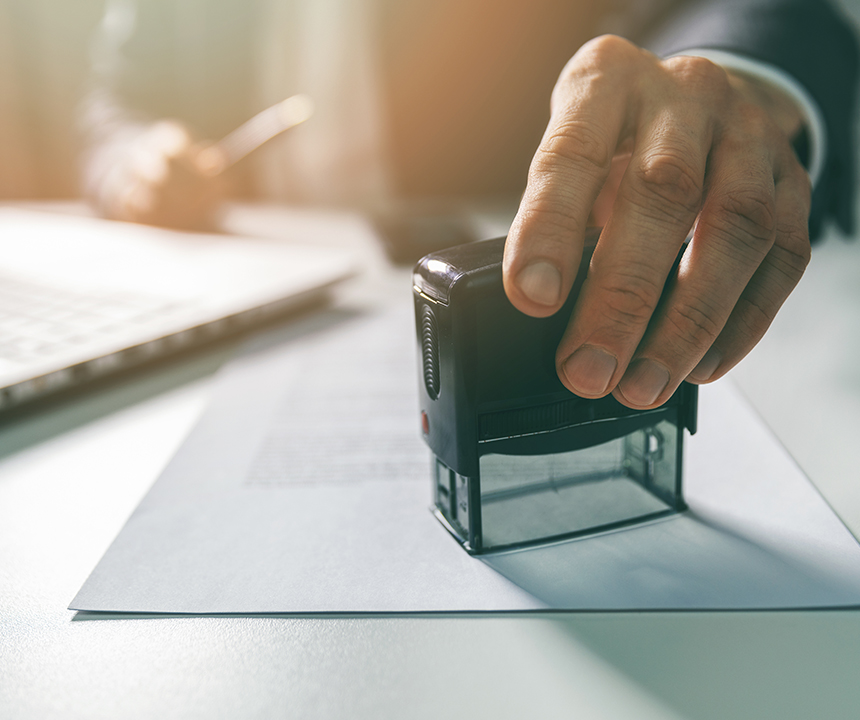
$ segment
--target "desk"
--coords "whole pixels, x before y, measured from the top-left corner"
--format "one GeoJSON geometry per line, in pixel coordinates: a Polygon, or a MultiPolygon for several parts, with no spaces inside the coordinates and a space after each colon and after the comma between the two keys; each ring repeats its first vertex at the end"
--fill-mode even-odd
{"type": "MultiPolygon", "coordinates": [[[[211,376],[231,351],[228,344],[100,385],[92,391],[33,410],[0,425],[0,718],[375,718],[565,718],[856,718],[860,710],[860,612],[542,614],[526,616],[324,618],[232,617],[77,620],[66,606],[190,428],[206,402],[211,376]]],[[[851,529],[860,536],[860,479],[856,459],[860,404],[860,245],[831,240],[817,249],[811,268],[763,343],[733,375],[851,529]]],[[[342,291],[339,302],[409,290],[409,270],[386,267],[376,248],[367,247],[370,272],[342,291]]],[[[235,209],[229,226],[258,233],[276,231],[279,209],[235,209]]]]}

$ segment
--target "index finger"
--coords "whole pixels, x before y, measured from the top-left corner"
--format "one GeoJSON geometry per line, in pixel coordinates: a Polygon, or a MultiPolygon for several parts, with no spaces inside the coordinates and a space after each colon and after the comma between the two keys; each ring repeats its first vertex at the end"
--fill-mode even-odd
{"type": "Polygon", "coordinates": [[[605,37],[590,42],[579,51],[565,70],[554,94],[554,113],[530,167],[526,190],[506,241],[503,265],[503,280],[506,293],[513,305],[526,314],[538,317],[550,316],[561,307],[573,284],[581,258],[585,230],[591,209],[609,173],[613,156],[628,120],[628,93],[623,90],[631,75],[626,69],[632,54],[640,51],[621,38],[605,37]]]}

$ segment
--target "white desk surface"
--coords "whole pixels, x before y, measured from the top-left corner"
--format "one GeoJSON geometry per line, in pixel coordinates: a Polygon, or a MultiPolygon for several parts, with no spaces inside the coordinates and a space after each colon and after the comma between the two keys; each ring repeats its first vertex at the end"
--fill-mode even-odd
{"type": "MultiPolygon", "coordinates": [[[[99,385],[94,390],[0,420],[0,718],[429,718],[434,717],[517,718],[856,718],[860,712],[860,612],[546,614],[534,616],[321,618],[251,617],[76,619],[67,604],[188,431],[205,403],[211,375],[230,353],[227,345],[99,385]]],[[[860,413],[860,246],[832,239],[816,249],[810,270],[761,345],[732,375],[856,536],[860,534],[860,476],[856,464],[860,413]]],[[[409,292],[409,271],[383,268],[377,249],[367,248],[373,270],[340,293],[343,303],[372,293],[409,292]]],[[[251,233],[276,230],[279,209],[236,209],[230,223],[251,233]]]]}

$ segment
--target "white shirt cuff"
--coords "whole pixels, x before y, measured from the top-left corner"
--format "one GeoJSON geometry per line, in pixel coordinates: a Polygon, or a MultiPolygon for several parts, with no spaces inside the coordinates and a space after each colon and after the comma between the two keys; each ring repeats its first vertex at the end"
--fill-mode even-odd
{"type": "Polygon", "coordinates": [[[809,165],[808,171],[814,187],[822,174],[827,145],[827,135],[823,116],[818,105],[805,88],[792,76],[778,67],[731,52],[706,48],[685,50],[674,55],[681,55],[701,57],[730,70],[735,70],[762,80],[778,88],[792,98],[802,114],[809,133],[810,147],[809,165]]]}

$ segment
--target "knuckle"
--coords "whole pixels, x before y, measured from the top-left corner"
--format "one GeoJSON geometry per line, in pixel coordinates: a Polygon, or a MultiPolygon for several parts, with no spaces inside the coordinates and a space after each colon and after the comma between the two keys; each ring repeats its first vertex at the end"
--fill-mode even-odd
{"type": "Polygon", "coordinates": [[[646,204],[651,210],[668,213],[673,216],[686,215],[697,211],[701,202],[703,181],[699,174],[684,157],[682,151],[662,149],[648,155],[635,170],[640,204],[646,204]]]}
{"type": "Polygon", "coordinates": [[[562,70],[553,89],[551,102],[553,109],[561,106],[566,99],[579,95],[589,87],[595,84],[606,86],[612,91],[617,91],[619,84],[628,85],[631,78],[643,69],[656,67],[658,61],[655,56],[626,39],[617,35],[601,35],[586,42],[567,63],[562,70]]]}
{"type": "Polygon", "coordinates": [[[585,43],[577,54],[586,66],[603,68],[616,63],[625,64],[632,62],[641,54],[638,47],[628,40],[616,35],[606,34],[594,38],[585,43]]]}
{"type": "Polygon", "coordinates": [[[811,259],[811,245],[809,239],[808,228],[804,225],[792,225],[778,229],[777,234],[778,239],[771,250],[770,255],[774,266],[785,278],[793,286],[797,284],[805,271],[811,259]]]}
{"type": "Polygon", "coordinates": [[[557,107],[571,92],[575,88],[580,88],[596,82],[605,84],[623,80],[630,77],[633,66],[643,61],[647,54],[631,42],[621,37],[613,35],[604,35],[592,39],[584,44],[567,63],[560,73],[552,94],[552,106],[557,107]]]}
{"type": "Polygon", "coordinates": [[[804,166],[800,162],[793,149],[791,149],[789,154],[792,161],[786,174],[794,178],[800,187],[799,191],[802,195],[804,202],[808,206],[811,200],[813,186],[811,177],[804,166]]]}
{"type": "Polygon", "coordinates": [[[664,61],[664,66],[668,71],[677,85],[688,95],[698,96],[703,95],[713,96],[716,92],[718,96],[722,96],[730,89],[728,73],[720,66],[705,58],[693,56],[678,56],[664,61]]]}
{"type": "Polygon", "coordinates": [[[547,135],[541,145],[535,158],[535,169],[540,172],[555,168],[560,164],[565,165],[569,164],[582,165],[601,172],[607,171],[612,160],[613,149],[602,134],[590,124],[574,118],[567,118],[556,125],[547,135]]]}
{"type": "Polygon", "coordinates": [[[559,250],[564,250],[570,246],[573,232],[581,224],[569,205],[563,202],[547,198],[535,198],[522,213],[521,224],[538,240],[545,249],[548,245],[559,250]]]}
{"type": "Polygon", "coordinates": [[[643,277],[626,274],[616,273],[603,280],[601,288],[606,317],[614,324],[624,330],[633,330],[647,324],[659,300],[662,289],[653,282],[643,277]]]}
{"type": "Polygon", "coordinates": [[[699,300],[699,305],[675,305],[669,308],[666,313],[666,320],[675,331],[675,341],[687,349],[694,350],[709,347],[717,338],[723,325],[719,309],[699,300]]]}
{"type": "Polygon", "coordinates": [[[748,247],[758,254],[765,254],[772,245],[776,231],[775,199],[770,189],[757,185],[748,187],[732,188],[721,194],[715,201],[714,212],[709,214],[710,219],[705,222],[714,231],[748,247]]]}
{"type": "Polygon", "coordinates": [[[779,130],[775,125],[772,117],[764,107],[752,102],[738,102],[735,109],[740,122],[740,126],[744,128],[746,135],[757,138],[766,139],[766,138],[779,137],[779,130]]]}
{"type": "Polygon", "coordinates": [[[773,303],[765,303],[763,299],[742,298],[739,301],[735,311],[733,321],[736,317],[736,331],[741,337],[745,345],[754,345],[765,333],[769,327],[778,309],[773,303]]]}
{"type": "Polygon", "coordinates": [[[803,215],[805,221],[809,214],[813,187],[811,178],[805,167],[801,164],[793,149],[789,146],[786,150],[786,160],[779,169],[780,180],[786,182],[794,202],[794,207],[796,211],[803,215]]]}

